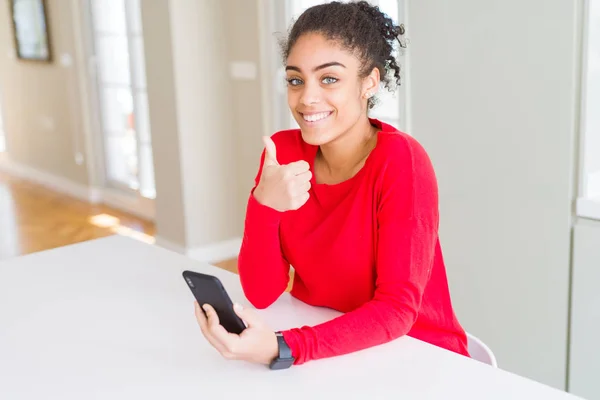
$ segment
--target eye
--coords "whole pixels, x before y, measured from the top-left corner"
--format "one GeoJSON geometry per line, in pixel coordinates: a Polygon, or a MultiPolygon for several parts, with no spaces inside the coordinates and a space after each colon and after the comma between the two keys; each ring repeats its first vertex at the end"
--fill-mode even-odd
{"type": "Polygon", "coordinates": [[[289,85],[292,86],[297,86],[301,84],[302,84],[302,80],[301,80],[297,78],[288,78],[290,79],[286,79],[289,85]]]}
{"type": "Polygon", "coordinates": [[[337,78],[331,77],[326,77],[324,78],[323,78],[322,82],[326,84],[332,84],[337,82],[338,80],[337,78]]]}

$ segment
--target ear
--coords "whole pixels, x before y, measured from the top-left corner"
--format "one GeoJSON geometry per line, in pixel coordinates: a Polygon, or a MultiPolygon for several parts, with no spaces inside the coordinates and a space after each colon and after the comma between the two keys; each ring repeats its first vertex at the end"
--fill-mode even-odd
{"type": "Polygon", "coordinates": [[[379,88],[380,76],[379,69],[375,67],[369,74],[369,75],[364,78],[362,84],[361,93],[362,97],[367,99],[371,97],[376,94],[379,88]]]}

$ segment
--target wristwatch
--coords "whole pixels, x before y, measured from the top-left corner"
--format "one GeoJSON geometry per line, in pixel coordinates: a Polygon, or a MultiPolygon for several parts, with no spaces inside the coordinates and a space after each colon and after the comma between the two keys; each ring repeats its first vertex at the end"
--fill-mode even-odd
{"type": "Polygon", "coordinates": [[[296,359],[292,355],[292,351],[286,342],[281,332],[275,332],[277,339],[279,352],[277,357],[272,361],[270,365],[270,369],[274,370],[285,369],[291,367],[296,359]]]}

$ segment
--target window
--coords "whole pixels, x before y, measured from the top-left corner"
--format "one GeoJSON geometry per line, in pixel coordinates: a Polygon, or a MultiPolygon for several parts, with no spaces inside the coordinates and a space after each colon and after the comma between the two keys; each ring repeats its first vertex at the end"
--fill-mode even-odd
{"type": "MultiPolygon", "coordinates": [[[[273,45],[274,39],[272,34],[265,37],[269,42],[266,47],[272,52],[270,72],[270,76],[273,77],[270,100],[272,104],[272,117],[273,131],[298,127],[287,105],[287,96],[284,77],[285,73],[280,56],[279,48],[273,45]]],[[[368,113],[371,117],[379,119],[396,127],[401,130],[406,130],[406,112],[405,108],[406,90],[406,62],[405,55],[396,53],[398,62],[401,67],[401,85],[392,94],[382,86],[378,93],[379,103],[368,113]]],[[[325,2],[325,0],[288,0],[284,2],[273,0],[268,4],[271,8],[270,12],[272,20],[270,32],[277,32],[282,35],[287,31],[289,24],[308,8],[325,2]]],[[[397,23],[404,20],[404,0],[369,0],[371,4],[378,5],[382,11],[388,15],[397,23]]]]}
{"type": "Polygon", "coordinates": [[[582,171],[580,191],[580,198],[577,209],[579,216],[589,217],[600,219],[600,0],[587,0],[585,18],[582,84],[581,123],[580,129],[582,141],[581,155],[582,161],[582,171]]]}
{"type": "Polygon", "coordinates": [[[114,187],[127,189],[139,192],[144,197],[152,199],[156,196],[154,178],[144,58],[144,49],[141,20],[140,0],[90,0],[99,103],[103,140],[105,174],[107,183],[114,187]]]}

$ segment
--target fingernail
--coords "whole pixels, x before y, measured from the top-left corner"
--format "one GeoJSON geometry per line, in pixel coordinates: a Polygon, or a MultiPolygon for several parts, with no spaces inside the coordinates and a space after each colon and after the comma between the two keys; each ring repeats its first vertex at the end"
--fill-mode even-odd
{"type": "Polygon", "coordinates": [[[205,303],[202,307],[205,311],[208,311],[208,307],[205,303]]]}
{"type": "Polygon", "coordinates": [[[234,305],[234,309],[235,307],[238,311],[242,311],[243,309],[243,308],[239,303],[235,303],[234,305]]]}

